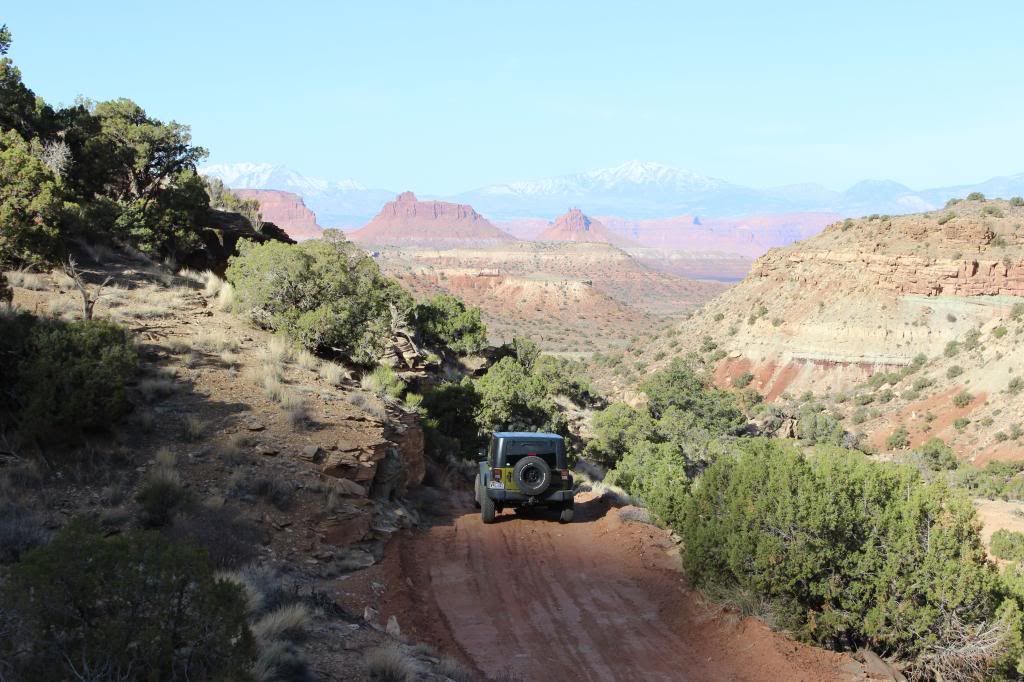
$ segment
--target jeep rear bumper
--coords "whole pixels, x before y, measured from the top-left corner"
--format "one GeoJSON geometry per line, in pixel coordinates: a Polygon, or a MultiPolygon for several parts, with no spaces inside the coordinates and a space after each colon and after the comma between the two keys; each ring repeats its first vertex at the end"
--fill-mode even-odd
{"type": "Polygon", "coordinates": [[[574,498],[574,492],[572,489],[566,490],[561,490],[547,491],[539,495],[533,496],[516,491],[509,491],[502,489],[488,488],[486,491],[488,497],[497,503],[506,504],[513,503],[537,504],[560,503],[571,502],[574,498]]]}

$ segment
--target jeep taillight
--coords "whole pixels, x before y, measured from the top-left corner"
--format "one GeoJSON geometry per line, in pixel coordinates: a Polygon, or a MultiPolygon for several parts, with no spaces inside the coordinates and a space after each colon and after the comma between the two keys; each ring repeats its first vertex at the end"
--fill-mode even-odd
{"type": "Polygon", "coordinates": [[[568,469],[565,469],[560,471],[562,481],[566,481],[570,478],[570,473],[568,469]]]}
{"type": "Polygon", "coordinates": [[[502,481],[502,468],[494,468],[492,471],[493,477],[495,481],[502,481]]]}

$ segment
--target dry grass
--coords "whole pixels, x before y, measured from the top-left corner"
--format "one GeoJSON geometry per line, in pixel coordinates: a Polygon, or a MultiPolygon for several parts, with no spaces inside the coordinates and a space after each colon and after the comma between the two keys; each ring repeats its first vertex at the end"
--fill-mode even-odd
{"type": "Polygon", "coordinates": [[[411,682],[416,679],[419,667],[415,659],[404,652],[396,645],[376,647],[368,651],[365,656],[365,662],[367,670],[372,679],[379,680],[383,682],[411,682]]]}
{"type": "Polygon", "coordinates": [[[308,351],[303,349],[297,352],[294,357],[296,364],[305,369],[312,371],[317,371],[319,368],[321,363],[320,359],[308,351]]]}
{"type": "Polygon", "coordinates": [[[270,339],[266,347],[263,348],[260,355],[263,362],[280,366],[287,362],[291,359],[291,351],[285,339],[275,336],[270,339]]]}
{"type": "Polygon", "coordinates": [[[172,378],[164,376],[153,378],[148,378],[140,380],[138,384],[138,389],[142,397],[147,403],[151,403],[169,396],[176,392],[180,385],[172,378]]]}
{"type": "Polygon", "coordinates": [[[332,386],[338,386],[344,381],[348,380],[350,376],[347,370],[339,364],[331,362],[323,362],[320,368],[320,375],[323,380],[332,386]]]}
{"type": "Polygon", "coordinates": [[[387,420],[387,412],[384,404],[380,401],[363,393],[353,393],[347,396],[348,402],[361,409],[368,414],[381,421],[387,420]]]}
{"type": "Polygon", "coordinates": [[[234,287],[230,284],[225,282],[220,287],[218,293],[216,306],[219,311],[227,312],[233,309],[235,297],[234,287]]]}
{"type": "Polygon", "coordinates": [[[310,418],[309,412],[303,398],[295,393],[288,391],[284,391],[279,401],[282,407],[287,413],[290,425],[295,430],[303,430],[308,426],[310,418]]]}
{"type": "Polygon", "coordinates": [[[446,656],[441,659],[437,669],[439,673],[456,682],[473,682],[475,678],[474,674],[465,666],[460,662],[455,659],[446,656]]]}
{"type": "Polygon", "coordinates": [[[269,642],[282,639],[295,640],[303,636],[310,620],[310,614],[307,608],[301,604],[290,604],[279,608],[265,615],[253,624],[251,628],[254,636],[262,642],[269,642]]]}
{"type": "Polygon", "coordinates": [[[50,281],[48,275],[41,273],[34,273],[24,270],[15,270],[6,273],[7,279],[11,286],[22,288],[35,291],[44,291],[50,288],[50,281]]]}
{"type": "Polygon", "coordinates": [[[61,296],[50,300],[47,305],[48,312],[53,317],[65,320],[73,320],[81,318],[82,308],[82,302],[73,298],[61,296]]]}
{"type": "Polygon", "coordinates": [[[164,447],[159,449],[155,455],[154,460],[157,466],[161,468],[173,470],[177,464],[177,457],[175,453],[168,448],[164,447]]]}
{"type": "Polygon", "coordinates": [[[276,641],[262,647],[252,669],[252,677],[259,682],[308,682],[313,679],[306,658],[291,643],[276,641]]]}
{"type": "Polygon", "coordinates": [[[202,440],[208,427],[208,423],[196,417],[191,415],[185,419],[184,438],[190,442],[196,442],[202,440]]]}
{"type": "Polygon", "coordinates": [[[209,330],[201,332],[194,340],[193,347],[208,353],[221,353],[225,351],[236,352],[240,346],[236,338],[230,337],[226,331],[218,329],[219,330],[209,330]]]}
{"type": "Polygon", "coordinates": [[[221,289],[226,283],[225,281],[215,274],[207,270],[203,275],[204,279],[202,283],[204,286],[204,294],[208,297],[214,297],[218,295],[221,289]]]}

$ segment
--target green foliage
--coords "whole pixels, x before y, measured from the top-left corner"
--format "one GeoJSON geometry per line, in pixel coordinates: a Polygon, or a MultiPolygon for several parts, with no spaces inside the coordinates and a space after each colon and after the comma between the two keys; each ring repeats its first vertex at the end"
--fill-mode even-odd
{"type": "Polygon", "coordinates": [[[948,368],[946,374],[947,378],[953,379],[963,374],[964,371],[962,367],[958,365],[953,365],[948,368]]]}
{"type": "Polygon", "coordinates": [[[889,449],[904,449],[909,447],[909,433],[904,425],[900,425],[897,429],[890,434],[886,441],[886,444],[889,449]]]}
{"type": "Polygon", "coordinates": [[[960,346],[959,342],[955,341],[949,341],[946,345],[944,349],[944,356],[948,358],[954,357],[958,354],[960,350],[960,346]]]}
{"type": "Polygon", "coordinates": [[[0,269],[16,265],[32,265],[54,261],[60,250],[58,227],[62,205],[59,188],[56,180],[44,164],[38,160],[31,147],[13,130],[0,131],[0,269]]]}
{"type": "Polygon", "coordinates": [[[458,382],[446,382],[430,387],[424,392],[422,405],[428,416],[423,420],[427,450],[438,459],[443,461],[445,455],[456,455],[470,460],[476,455],[476,450],[483,442],[475,418],[480,405],[480,398],[472,380],[467,377],[458,382]]]}
{"type": "Polygon", "coordinates": [[[953,450],[940,438],[932,437],[913,452],[919,456],[929,469],[936,471],[942,471],[955,469],[959,466],[959,462],[953,450]]]}
{"type": "Polygon", "coordinates": [[[382,398],[389,398],[400,401],[406,390],[405,382],[389,367],[384,365],[379,365],[362,377],[361,387],[382,398]]]}
{"type": "Polygon", "coordinates": [[[744,388],[748,386],[754,378],[754,376],[751,372],[747,371],[733,379],[732,384],[735,388],[744,388]]]}
{"type": "MultiPolygon", "coordinates": [[[[1005,217],[1003,211],[997,206],[992,205],[983,207],[982,211],[982,215],[995,217],[997,218],[1001,218],[1005,217]]],[[[1005,239],[1002,245],[1005,246],[1005,239]]]]}
{"type": "Polygon", "coordinates": [[[570,359],[547,355],[540,355],[533,363],[532,373],[538,377],[546,386],[549,395],[567,397],[578,405],[585,405],[594,399],[595,392],[588,381],[586,367],[582,363],[570,359]]]}
{"type": "Polygon", "coordinates": [[[953,404],[958,408],[962,408],[968,406],[973,399],[973,397],[968,391],[962,391],[953,397],[953,404]]]}
{"type": "Polygon", "coordinates": [[[820,410],[806,406],[801,409],[796,429],[796,435],[800,440],[810,444],[824,444],[838,446],[842,444],[844,432],[842,426],[835,417],[820,410]]]}
{"type": "Polygon", "coordinates": [[[1019,377],[1015,377],[1009,381],[1007,386],[1006,391],[1012,395],[1016,395],[1020,393],[1024,388],[1024,378],[1019,377]]]}
{"type": "Polygon", "coordinates": [[[655,439],[655,422],[645,410],[638,410],[624,403],[614,403],[594,415],[592,426],[593,435],[587,444],[584,454],[588,457],[605,466],[614,466],[634,444],[655,439]]]}
{"type": "Polygon", "coordinates": [[[481,310],[474,307],[468,308],[457,298],[445,293],[415,306],[413,317],[425,343],[432,346],[446,347],[460,354],[467,354],[480,351],[487,346],[487,329],[481,318],[481,310]]]}
{"type": "Polygon", "coordinates": [[[126,330],[108,321],[98,320],[70,322],[37,319],[27,315],[0,317],[0,366],[6,379],[0,397],[0,413],[12,413],[20,436],[25,441],[45,444],[72,441],[87,430],[106,428],[127,412],[129,407],[125,392],[125,383],[134,375],[137,365],[137,354],[126,330]]]}
{"type": "Polygon", "coordinates": [[[965,333],[964,338],[963,347],[967,350],[974,350],[979,347],[980,343],[981,334],[978,329],[971,329],[965,333]]]}
{"type": "Polygon", "coordinates": [[[996,608],[994,568],[985,559],[970,501],[939,482],[925,484],[911,468],[874,464],[858,453],[825,448],[809,459],[779,442],[756,439],[743,444],[733,456],[720,456],[695,484],[682,509],[683,562],[688,576],[701,588],[744,589],[769,600],[779,623],[805,639],[836,648],[866,645],[904,659],[926,654],[952,637],[950,614],[969,624],[988,619],[996,608]]]}
{"type": "Polygon", "coordinates": [[[1018,196],[1014,196],[1009,199],[1010,206],[1017,207],[1024,206],[1024,197],[1018,196]]]}
{"type": "Polygon", "coordinates": [[[1008,329],[1004,326],[998,326],[992,330],[993,337],[997,339],[1001,338],[1006,335],[1008,329]]]}
{"type": "Polygon", "coordinates": [[[961,432],[971,423],[969,419],[961,417],[954,420],[953,425],[957,431],[961,432]]]}
{"type": "Polygon", "coordinates": [[[990,545],[990,550],[993,555],[1002,559],[1019,562],[1024,560],[1024,533],[1013,531],[1006,529],[999,529],[994,532],[991,538],[990,545]]]}
{"type": "Polygon", "coordinates": [[[746,420],[739,408],[735,396],[731,393],[712,387],[708,379],[697,372],[690,360],[676,357],[668,368],[654,375],[639,386],[646,395],[651,416],[657,420],[672,406],[692,415],[699,426],[715,433],[732,434],[740,432],[745,426],[746,420]]]}
{"type": "Polygon", "coordinates": [[[956,214],[951,211],[948,211],[940,217],[937,221],[938,225],[943,225],[947,223],[952,219],[956,218],[956,214]]]}
{"type": "Polygon", "coordinates": [[[412,305],[411,299],[397,283],[381,274],[376,263],[359,248],[347,242],[308,241],[295,245],[273,242],[258,244],[243,239],[238,245],[239,255],[230,260],[226,275],[235,288],[235,310],[252,321],[256,326],[282,333],[306,349],[321,354],[338,353],[360,364],[372,364],[381,358],[391,341],[394,325],[401,324],[412,305]]]}
{"type": "Polygon", "coordinates": [[[493,366],[475,383],[480,402],[476,412],[476,421],[480,429],[486,431],[520,430],[525,431],[545,431],[565,433],[566,423],[551,396],[544,381],[514,357],[504,357],[493,366]]]}
{"type": "Polygon", "coordinates": [[[972,192],[967,195],[966,200],[971,201],[985,201],[986,199],[985,195],[980,192],[972,192]]]}
{"type": "Polygon", "coordinates": [[[2,594],[18,628],[0,640],[0,658],[10,666],[11,679],[55,680],[62,679],[87,679],[134,679],[144,670],[146,679],[197,679],[246,680],[256,647],[246,622],[245,596],[238,585],[216,580],[203,552],[184,545],[173,544],[153,531],[130,532],[105,538],[99,528],[77,521],[59,533],[49,546],[28,552],[14,568],[2,594]]]}

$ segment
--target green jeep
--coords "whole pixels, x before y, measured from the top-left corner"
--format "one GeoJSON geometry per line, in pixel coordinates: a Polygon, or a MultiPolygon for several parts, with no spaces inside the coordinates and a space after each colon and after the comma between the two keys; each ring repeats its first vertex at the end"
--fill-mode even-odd
{"type": "Polygon", "coordinates": [[[557,434],[524,432],[497,432],[492,435],[485,457],[480,462],[475,488],[476,503],[480,508],[483,523],[488,524],[494,521],[496,513],[508,506],[523,511],[539,507],[560,509],[560,522],[567,523],[573,519],[574,505],[573,480],[567,465],[564,439],[557,434]]]}

